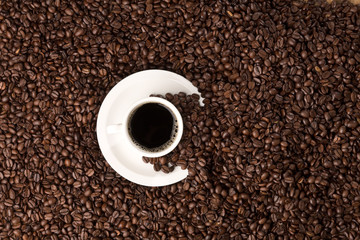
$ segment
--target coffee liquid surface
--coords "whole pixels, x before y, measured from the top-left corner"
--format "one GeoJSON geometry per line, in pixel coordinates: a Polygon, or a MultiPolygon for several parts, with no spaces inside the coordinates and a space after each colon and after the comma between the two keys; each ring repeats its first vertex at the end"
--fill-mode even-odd
{"type": "Polygon", "coordinates": [[[148,103],[139,107],[133,114],[130,120],[130,132],[134,140],[139,144],[144,147],[149,149],[156,148],[161,146],[170,140],[173,130],[174,124],[174,120],[173,116],[169,110],[165,107],[157,103],[148,103]]]}

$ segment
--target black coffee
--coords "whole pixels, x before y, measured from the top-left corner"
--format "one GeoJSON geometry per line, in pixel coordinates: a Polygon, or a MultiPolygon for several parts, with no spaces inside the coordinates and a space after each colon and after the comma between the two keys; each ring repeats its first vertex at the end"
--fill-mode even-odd
{"type": "Polygon", "coordinates": [[[147,103],[138,108],[133,114],[130,120],[129,124],[130,132],[134,140],[141,145],[146,148],[156,148],[161,146],[170,140],[173,132],[174,123],[174,119],[172,113],[165,107],[159,104],[155,103],[147,103]]]}

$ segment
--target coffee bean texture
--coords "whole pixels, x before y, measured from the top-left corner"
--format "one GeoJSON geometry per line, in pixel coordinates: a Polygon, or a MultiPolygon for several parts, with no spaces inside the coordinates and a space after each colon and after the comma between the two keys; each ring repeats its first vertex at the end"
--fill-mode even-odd
{"type": "Polygon", "coordinates": [[[73,239],[146,239],[151,240],[274,239],[360,239],[360,7],[347,2],[260,0],[249,1],[245,0],[201,1],[161,0],[72,0],[0,0],[0,239],[42,240],[73,239]],[[153,164],[156,171],[171,172],[176,165],[190,172],[185,180],[166,187],[153,188],[136,185],[119,176],[106,162],[99,149],[96,136],[96,119],[102,101],[114,85],[130,74],[147,69],[163,69],[173,71],[189,79],[199,90],[204,100],[204,106],[199,106],[198,97],[178,93],[162,96],[175,104],[184,117],[184,135],[178,147],[171,154],[155,159],[144,158],[145,162],[153,164]]]}

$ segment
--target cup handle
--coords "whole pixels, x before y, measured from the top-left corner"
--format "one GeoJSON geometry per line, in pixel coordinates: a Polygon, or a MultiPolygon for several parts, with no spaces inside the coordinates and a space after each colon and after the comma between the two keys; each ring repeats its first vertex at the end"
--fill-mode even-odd
{"type": "Polygon", "coordinates": [[[123,124],[121,123],[119,124],[115,124],[107,126],[107,128],[106,129],[108,134],[113,134],[121,132],[123,127],[122,126],[123,124]]]}

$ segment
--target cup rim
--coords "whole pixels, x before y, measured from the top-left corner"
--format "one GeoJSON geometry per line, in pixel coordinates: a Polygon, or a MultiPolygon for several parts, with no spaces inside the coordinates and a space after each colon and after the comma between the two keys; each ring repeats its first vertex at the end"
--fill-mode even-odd
{"type": "Polygon", "coordinates": [[[148,157],[160,157],[165,155],[171,152],[179,143],[182,137],[183,131],[183,122],[182,117],[180,113],[176,107],[169,101],[165,99],[158,97],[148,97],[140,100],[135,103],[130,107],[125,115],[124,127],[125,127],[126,136],[128,140],[131,144],[137,151],[141,152],[143,156],[148,157]],[[177,121],[178,127],[177,132],[175,138],[171,144],[166,148],[160,151],[154,152],[150,152],[143,149],[135,144],[132,139],[127,130],[128,124],[129,124],[130,116],[134,110],[135,109],[147,103],[152,103],[150,102],[162,104],[163,105],[170,110],[176,119],[177,121]]]}

